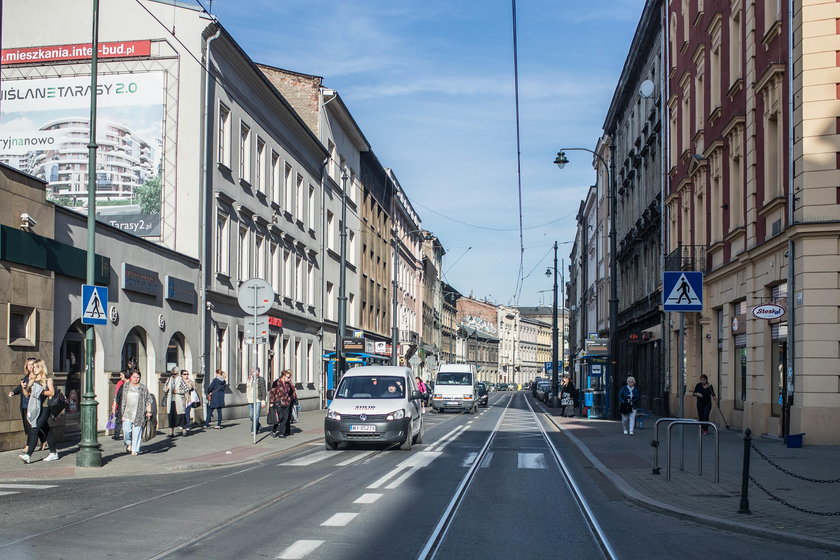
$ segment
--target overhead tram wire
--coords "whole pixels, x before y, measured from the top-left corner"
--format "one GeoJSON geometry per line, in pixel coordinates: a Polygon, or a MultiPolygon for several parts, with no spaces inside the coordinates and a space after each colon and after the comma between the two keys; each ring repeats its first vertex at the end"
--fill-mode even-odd
{"type": "Polygon", "coordinates": [[[519,97],[518,62],[518,44],[517,37],[516,0],[511,0],[512,14],[514,73],[515,99],[515,108],[517,172],[518,203],[519,217],[520,249],[520,258],[519,269],[517,275],[517,283],[514,295],[514,300],[518,304],[519,298],[524,282],[523,276],[524,268],[524,242],[522,198],[521,155],[520,122],[519,97]]]}

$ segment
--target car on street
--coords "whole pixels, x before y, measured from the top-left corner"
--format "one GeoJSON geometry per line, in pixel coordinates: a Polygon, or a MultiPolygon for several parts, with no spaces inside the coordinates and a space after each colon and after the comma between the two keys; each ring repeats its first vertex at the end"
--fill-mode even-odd
{"type": "Polygon", "coordinates": [[[476,386],[477,398],[479,405],[483,407],[487,407],[489,400],[489,393],[486,384],[480,381],[476,386]]]}
{"type": "Polygon", "coordinates": [[[537,383],[535,395],[538,400],[543,401],[547,398],[547,395],[550,391],[550,382],[545,381],[541,381],[537,383]]]}

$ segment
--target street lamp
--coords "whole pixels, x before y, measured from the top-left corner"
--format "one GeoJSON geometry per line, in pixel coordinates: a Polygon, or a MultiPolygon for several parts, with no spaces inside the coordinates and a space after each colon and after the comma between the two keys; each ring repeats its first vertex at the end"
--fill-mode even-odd
{"type": "MultiPolygon", "coordinates": [[[[398,365],[398,360],[397,349],[399,337],[399,333],[397,321],[398,301],[398,273],[399,251],[399,243],[408,236],[423,231],[422,229],[414,229],[399,236],[395,227],[392,231],[393,267],[392,292],[392,340],[391,359],[394,366],[398,365]]],[[[432,240],[433,236],[429,233],[425,232],[423,238],[425,240],[432,240]]]]}
{"type": "Polygon", "coordinates": [[[552,370],[551,393],[552,395],[549,406],[552,407],[559,407],[560,403],[558,396],[558,373],[559,368],[558,359],[558,311],[557,307],[558,303],[557,259],[558,244],[556,240],[553,247],[554,251],[554,266],[546,271],[546,276],[553,276],[553,297],[552,320],[552,370]]]}
{"type": "MultiPolygon", "coordinates": [[[[601,155],[592,150],[585,148],[564,148],[559,151],[554,162],[561,170],[569,161],[564,151],[584,151],[592,154],[603,164],[609,175],[609,200],[610,220],[609,239],[610,253],[609,260],[610,282],[609,313],[609,358],[610,370],[616,366],[617,362],[616,346],[617,342],[617,321],[618,309],[617,286],[617,266],[616,257],[617,253],[616,234],[616,193],[615,170],[615,144],[612,138],[609,146],[610,156],[610,164],[608,165],[601,155]]],[[[608,398],[606,406],[609,413],[611,402],[608,398]]],[[[608,370],[608,375],[612,376],[612,372],[608,370]]]]}

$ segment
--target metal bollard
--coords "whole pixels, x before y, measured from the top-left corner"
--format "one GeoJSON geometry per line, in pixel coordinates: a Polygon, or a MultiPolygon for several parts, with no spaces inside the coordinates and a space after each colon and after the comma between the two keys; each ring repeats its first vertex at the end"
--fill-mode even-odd
{"type": "Polygon", "coordinates": [[[748,494],[749,478],[750,458],[751,436],[751,431],[749,428],[745,431],[744,444],[744,451],[742,475],[742,484],[739,514],[751,514],[749,507],[748,494]]]}

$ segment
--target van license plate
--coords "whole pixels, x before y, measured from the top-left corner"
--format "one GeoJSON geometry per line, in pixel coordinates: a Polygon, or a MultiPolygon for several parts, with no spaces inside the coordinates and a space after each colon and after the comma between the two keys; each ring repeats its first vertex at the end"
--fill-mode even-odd
{"type": "Polygon", "coordinates": [[[459,405],[460,403],[456,401],[451,401],[447,402],[447,405],[459,405]]]}
{"type": "Polygon", "coordinates": [[[376,432],[376,426],[372,424],[364,424],[362,425],[350,425],[350,432],[376,432]]]}

